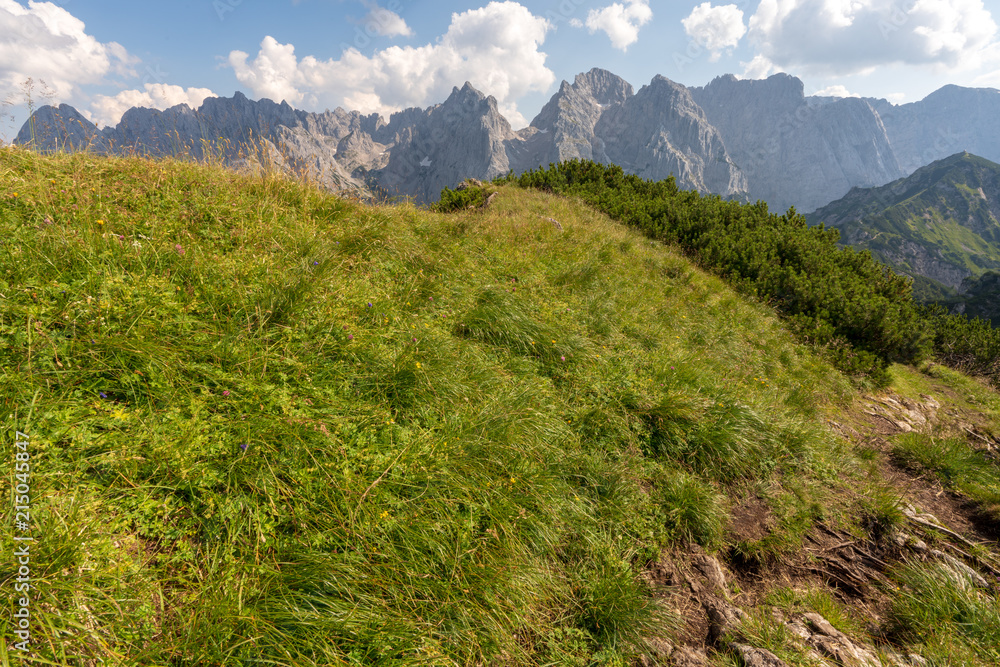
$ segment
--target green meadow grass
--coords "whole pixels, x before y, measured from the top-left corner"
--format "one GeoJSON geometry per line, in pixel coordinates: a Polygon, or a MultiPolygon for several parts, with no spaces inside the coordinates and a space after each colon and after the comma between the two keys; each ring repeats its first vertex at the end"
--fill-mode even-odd
{"type": "MultiPolygon", "coordinates": [[[[736,546],[765,558],[798,547],[798,536],[824,514],[825,489],[842,485],[853,455],[823,427],[823,416],[853,398],[851,382],[794,340],[768,308],[748,302],[673,252],[570,200],[504,186],[488,210],[444,215],[408,206],[360,206],[298,182],[263,174],[249,176],[187,162],[37,154],[10,147],[0,151],[0,395],[6,424],[4,452],[13,452],[15,428],[31,437],[32,645],[36,664],[221,665],[625,665],[644,653],[650,637],[669,636],[679,621],[640,575],[665,547],[690,541],[721,550],[736,546]],[[764,545],[737,545],[727,530],[728,510],[748,494],[761,494],[775,508],[779,534],[764,545]]],[[[12,636],[13,596],[4,596],[0,635],[12,636]]],[[[11,591],[17,568],[2,560],[0,590],[11,591]]],[[[15,483],[12,454],[2,488],[8,498],[15,483]]],[[[14,537],[5,531],[0,548],[11,554],[14,537]]],[[[0,511],[10,526],[13,502],[0,511]]]]}

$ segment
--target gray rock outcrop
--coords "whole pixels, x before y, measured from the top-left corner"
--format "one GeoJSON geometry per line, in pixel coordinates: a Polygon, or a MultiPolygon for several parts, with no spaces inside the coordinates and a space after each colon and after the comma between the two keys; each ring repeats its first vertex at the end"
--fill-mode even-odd
{"type": "Polygon", "coordinates": [[[391,194],[410,195],[420,202],[434,201],[442,190],[469,176],[487,180],[506,174],[510,169],[505,142],[515,137],[509,123],[499,112],[495,98],[485,96],[467,83],[462,89],[454,88],[449,98],[442,104],[432,108],[401,133],[389,156],[388,162],[378,175],[378,183],[391,194]]]}
{"type": "Polygon", "coordinates": [[[883,121],[903,174],[907,175],[932,162],[960,152],[966,151],[995,162],[1000,161],[1000,91],[989,88],[966,88],[948,84],[920,101],[901,105],[893,105],[884,100],[869,100],[883,121]]]}
{"type": "Polygon", "coordinates": [[[747,177],[750,199],[767,201],[772,210],[784,211],[793,206],[803,212],[813,210],[847,193],[851,188],[864,183],[864,187],[882,185],[902,176],[884,127],[877,113],[864,100],[821,98],[814,102],[805,97],[802,81],[786,74],[777,74],[765,80],[740,80],[731,75],[719,77],[703,88],[691,88],[692,98],[699,103],[707,118],[719,131],[733,161],[747,177]]]}
{"type": "Polygon", "coordinates": [[[27,146],[31,146],[43,152],[66,150],[72,151],[87,150],[103,153],[106,149],[105,140],[96,126],[71,106],[61,103],[58,107],[47,105],[40,107],[22,127],[15,139],[16,143],[27,146]]]}
{"type": "Polygon", "coordinates": [[[662,180],[674,174],[680,187],[718,194],[728,198],[744,198],[748,192],[746,176],[731,160],[719,131],[711,125],[687,88],[658,75],[635,95],[605,111],[595,125],[594,132],[599,141],[595,151],[595,160],[620,165],[624,170],[652,180],[662,180]]]}
{"type": "Polygon", "coordinates": [[[573,84],[563,81],[559,90],[530,124],[544,139],[539,138],[539,147],[534,152],[539,164],[544,165],[573,159],[594,160],[595,126],[606,108],[626,102],[633,96],[633,87],[621,78],[605,70],[594,68],[590,72],[577,75],[573,84]]]}

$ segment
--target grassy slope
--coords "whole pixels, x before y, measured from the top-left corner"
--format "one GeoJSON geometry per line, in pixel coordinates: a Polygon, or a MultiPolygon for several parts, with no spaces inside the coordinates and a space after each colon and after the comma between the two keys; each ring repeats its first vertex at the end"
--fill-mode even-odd
{"type": "MultiPolygon", "coordinates": [[[[42,158],[17,149],[0,151],[0,396],[7,419],[4,449],[12,452],[14,428],[30,434],[35,651],[58,664],[82,664],[85,657],[126,664],[525,664],[624,664],[644,651],[644,639],[668,633],[672,615],[637,575],[662,547],[689,541],[763,557],[794,547],[813,519],[840,515],[831,492],[861,473],[849,451],[823,428],[822,418],[852,398],[849,382],[792,340],[769,310],[747,302],[670,251],[573,202],[505,187],[488,211],[444,216],[408,207],[360,207],[295,183],[182,163],[70,156],[42,158]],[[752,544],[733,544],[724,529],[728,509],[752,493],[764,497],[777,516],[774,535],[752,544]]],[[[13,564],[3,561],[0,588],[12,587],[13,564]]],[[[13,536],[4,534],[0,547],[10,554],[13,536]]],[[[0,634],[12,634],[4,613],[0,634]]]]}

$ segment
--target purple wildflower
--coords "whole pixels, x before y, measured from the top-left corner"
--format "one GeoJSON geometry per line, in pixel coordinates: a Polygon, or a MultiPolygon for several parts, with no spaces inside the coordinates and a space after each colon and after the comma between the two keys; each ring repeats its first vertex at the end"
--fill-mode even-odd
{"type": "Polygon", "coordinates": [[[353,335],[349,334],[347,338],[349,339],[347,340],[352,340],[354,339],[353,335]]]}
{"type": "Polygon", "coordinates": [[[242,451],[246,451],[246,450],[248,446],[246,443],[241,443],[239,446],[242,451]]]}
{"type": "Polygon", "coordinates": [[[99,392],[99,396],[103,399],[107,399],[108,398],[107,394],[103,392],[99,392]]]}
{"type": "Polygon", "coordinates": [[[373,304],[370,302],[367,303],[367,308],[369,308],[369,309],[373,307],[373,304]]]}

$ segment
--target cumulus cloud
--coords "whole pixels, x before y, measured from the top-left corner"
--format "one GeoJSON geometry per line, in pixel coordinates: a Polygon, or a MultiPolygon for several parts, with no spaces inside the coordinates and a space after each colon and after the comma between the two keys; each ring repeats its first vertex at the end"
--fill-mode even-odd
{"type": "Polygon", "coordinates": [[[627,4],[615,3],[598,10],[590,10],[585,24],[592,34],[600,30],[607,34],[615,48],[626,51],[628,46],[638,41],[639,28],[651,20],[653,15],[647,0],[627,0],[627,4]]]}
{"type": "Polygon", "coordinates": [[[685,31],[691,39],[711,52],[710,60],[717,61],[724,50],[734,48],[747,31],[743,21],[744,13],[734,4],[713,7],[710,2],[704,2],[693,9],[690,15],[681,21],[685,31]]]}
{"type": "Polygon", "coordinates": [[[746,79],[762,79],[777,71],[777,69],[771,61],[765,56],[758,54],[750,61],[740,63],[744,70],[740,77],[746,79]]]}
{"type": "Polygon", "coordinates": [[[853,98],[862,97],[858,94],[852,93],[843,85],[832,85],[816,92],[812,95],[820,97],[833,97],[842,98],[855,97],[853,98]]]}
{"type": "Polygon", "coordinates": [[[555,74],[545,66],[546,54],[539,50],[551,25],[515,1],[490,2],[486,7],[453,14],[448,31],[434,43],[418,47],[391,46],[368,56],[353,48],[345,50],[339,59],[321,60],[311,55],[298,59],[291,44],[282,44],[270,36],[265,37],[256,56],[251,60],[248,53],[233,50],[227,59],[240,82],[251,89],[254,95],[313,108],[342,106],[367,113],[374,112],[385,114],[410,106],[425,106],[439,102],[449,95],[453,86],[467,81],[483,92],[495,96],[513,124],[527,124],[516,108],[516,99],[530,91],[544,91],[555,81],[555,74]]]}
{"type": "Polygon", "coordinates": [[[205,88],[184,88],[180,86],[158,83],[146,83],[143,90],[129,90],[123,91],[114,96],[97,95],[91,105],[88,117],[97,124],[114,125],[118,123],[125,111],[133,107],[143,107],[163,110],[179,104],[186,104],[192,108],[198,108],[207,97],[217,96],[210,90],[205,88]]]}
{"type": "Polygon", "coordinates": [[[997,25],[981,0],[914,0],[904,3],[894,0],[763,0],[749,22],[749,39],[755,44],[759,54],[778,67],[800,67],[809,71],[839,74],[868,72],[879,66],[894,63],[962,68],[980,66],[997,33],[997,25]]]}
{"type": "Polygon", "coordinates": [[[37,81],[44,81],[53,92],[55,100],[66,100],[80,93],[80,85],[102,83],[108,73],[135,76],[134,66],[138,61],[116,42],[102,43],[85,32],[85,23],[52,2],[29,2],[27,7],[14,0],[0,0],[0,90],[14,90],[29,77],[37,81]]]}
{"type": "Polygon", "coordinates": [[[365,7],[369,10],[363,21],[366,29],[372,34],[388,37],[403,36],[413,36],[413,31],[399,14],[387,8],[379,6],[377,2],[364,2],[365,7]]]}

